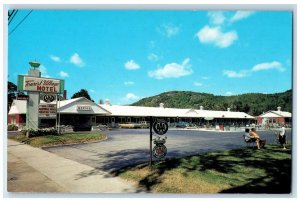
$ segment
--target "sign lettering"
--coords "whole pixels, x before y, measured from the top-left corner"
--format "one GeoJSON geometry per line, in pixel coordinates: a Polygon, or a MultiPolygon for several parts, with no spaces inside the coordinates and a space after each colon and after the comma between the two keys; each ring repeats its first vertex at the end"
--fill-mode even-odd
{"type": "Polygon", "coordinates": [[[44,118],[56,118],[57,111],[56,110],[56,104],[40,104],[39,107],[39,117],[44,118]]]}
{"type": "Polygon", "coordinates": [[[77,111],[88,111],[92,110],[91,106],[87,105],[78,105],[77,107],[77,111]]]}
{"type": "Polygon", "coordinates": [[[64,81],[62,80],[47,78],[36,77],[26,76],[19,75],[18,80],[18,90],[21,91],[43,92],[46,93],[63,93],[64,89],[64,81]]]}

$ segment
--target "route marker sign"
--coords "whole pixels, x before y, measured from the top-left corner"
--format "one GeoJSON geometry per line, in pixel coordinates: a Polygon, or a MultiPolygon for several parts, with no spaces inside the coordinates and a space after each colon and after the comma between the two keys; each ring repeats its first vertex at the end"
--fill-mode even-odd
{"type": "Polygon", "coordinates": [[[161,119],[158,119],[158,120],[154,122],[153,127],[154,132],[159,135],[164,135],[168,130],[168,124],[165,120],[161,119]]]}

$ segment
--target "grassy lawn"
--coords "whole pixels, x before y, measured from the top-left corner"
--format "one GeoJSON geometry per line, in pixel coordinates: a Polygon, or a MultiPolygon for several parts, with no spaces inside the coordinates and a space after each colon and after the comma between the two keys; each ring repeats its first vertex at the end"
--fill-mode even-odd
{"type": "Polygon", "coordinates": [[[51,135],[37,137],[25,138],[27,137],[23,135],[19,135],[9,138],[11,139],[28,144],[34,147],[41,147],[57,145],[71,144],[78,143],[82,143],[96,141],[100,141],[106,139],[106,136],[102,134],[90,133],[69,133],[71,134],[51,135]]]}
{"type": "Polygon", "coordinates": [[[149,169],[148,164],[139,165],[122,169],[114,173],[116,175],[126,179],[137,183],[142,191],[157,193],[209,193],[213,194],[218,193],[290,193],[291,189],[291,149],[283,150],[277,145],[267,145],[265,149],[258,150],[253,148],[248,148],[219,152],[209,153],[201,155],[193,156],[177,159],[173,159],[162,161],[155,163],[152,170],[149,169]]]}

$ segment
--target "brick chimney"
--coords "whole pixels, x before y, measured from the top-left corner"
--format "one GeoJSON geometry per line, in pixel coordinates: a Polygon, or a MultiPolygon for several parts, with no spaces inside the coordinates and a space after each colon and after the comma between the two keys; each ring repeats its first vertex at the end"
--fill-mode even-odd
{"type": "Polygon", "coordinates": [[[63,97],[66,101],[67,99],[67,90],[64,90],[63,95],[63,97]]]}

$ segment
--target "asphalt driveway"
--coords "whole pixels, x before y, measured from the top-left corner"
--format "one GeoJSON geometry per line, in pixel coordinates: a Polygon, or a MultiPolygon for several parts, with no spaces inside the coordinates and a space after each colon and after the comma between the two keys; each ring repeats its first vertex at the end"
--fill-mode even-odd
{"type": "MultiPolygon", "coordinates": [[[[149,161],[149,129],[118,129],[104,132],[108,137],[108,139],[104,141],[96,143],[89,143],[77,145],[52,147],[44,149],[65,158],[70,159],[107,172],[111,172],[126,166],[145,162],[149,161]]],[[[167,138],[166,145],[168,152],[166,158],[179,157],[215,151],[220,151],[239,148],[246,146],[242,136],[244,132],[211,132],[201,131],[179,130],[170,129],[166,134],[167,138]]],[[[267,140],[267,144],[275,143],[275,136],[273,131],[258,131],[258,133],[262,138],[267,140]]],[[[291,130],[287,130],[287,140],[291,143],[291,130]]]]}

